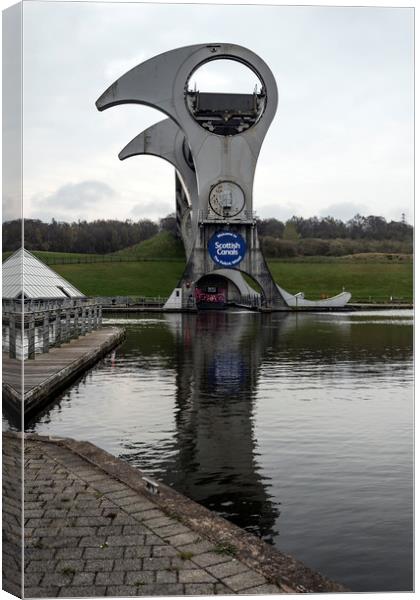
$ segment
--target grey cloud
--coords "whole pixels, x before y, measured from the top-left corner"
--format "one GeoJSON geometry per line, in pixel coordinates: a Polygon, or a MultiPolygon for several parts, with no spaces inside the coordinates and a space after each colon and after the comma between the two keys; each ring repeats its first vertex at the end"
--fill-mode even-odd
{"type": "Polygon", "coordinates": [[[108,184],[98,181],[85,181],[73,184],[69,183],[62,186],[51,195],[44,197],[38,197],[35,201],[41,213],[44,209],[49,213],[48,209],[77,211],[78,209],[90,207],[97,204],[101,201],[107,200],[115,196],[115,192],[108,184]]]}
{"type": "Polygon", "coordinates": [[[22,209],[21,200],[18,195],[10,196],[5,194],[3,195],[2,210],[2,222],[21,218],[22,214],[22,209]]]}
{"type": "MultiPolygon", "coordinates": [[[[279,85],[279,107],[258,164],[264,170],[268,193],[262,196],[267,206],[254,205],[260,215],[286,219],[294,214],[310,215],[324,213],[322,207],[339,199],[350,202],[354,198],[367,205],[366,213],[385,214],[394,209],[396,192],[402,206],[412,206],[412,176],[407,171],[407,163],[413,159],[405,149],[412,149],[412,76],[413,15],[405,9],[388,9],[253,6],[92,3],[50,3],[34,2],[25,4],[25,161],[25,188],[37,193],[29,212],[35,216],[38,211],[54,212],[56,197],[48,206],[35,203],[46,188],[55,189],[67,181],[96,179],[108,183],[123,201],[117,208],[125,218],[132,214],[161,216],[173,210],[173,203],[163,204],[168,194],[167,179],[156,177],[156,172],[125,167],[119,164],[116,154],[135,134],[163,118],[151,108],[131,105],[98,114],[93,102],[119,74],[139,61],[180,46],[214,40],[214,21],[218,22],[217,41],[228,41],[248,46],[268,62],[279,85]],[[280,173],[272,157],[289,160],[280,173]],[[274,205],[277,197],[287,198],[290,205],[274,205]],[[171,27],[156,27],[156,23],[172,23],[171,27]],[[123,200],[134,196],[133,204],[123,200]],[[141,188],[141,198],[134,191],[141,188]]],[[[108,196],[108,202],[87,204],[81,211],[92,219],[98,211],[104,217],[116,215],[116,202],[108,196]]],[[[74,216],[68,203],[61,208],[74,216]]]]}
{"type": "Polygon", "coordinates": [[[319,212],[320,216],[323,217],[331,216],[341,220],[346,221],[352,218],[357,214],[365,215],[369,212],[367,207],[363,204],[348,202],[343,202],[341,203],[332,204],[319,212]]]}
{"type": "Polygon", "coordinates": [[[53,219],[57,222],[70,222],[77,221],[80,216],[72,213],[63,213],[57,212],[53,210],[49,211],[47,210],[45,211],[38,211],[34,217],[31,216],[27,218],[35,218],[40,220],[45,223],[50,223],[53,219]]]}
{"type": "Polygon", "coordinates": [[[133,216],[138,217],[162,217],[174,211],[175,207],[173,202],[150,201],[152,202],[139,203],[134,206],[130,211],[133,216]]]}
{"type": "Polygon", "coordinates": [[[258,206],[257,211],[258,216],[263,219],[268,218],[276,218],[282,221],[286,221],[295,215],[300,216],[302,215],[302,211],[300,205],[294,204],[295,205],[280,203],[278,204],[269,204],[261,206],[258,206]]]}
{"type": "Polygon", "coordinates": [[[414,218],[413,211],[411,207],[402,205],[397,207],[389,213],[389,219],[395,220],[396,221],[400,221],[402,218],[403,213],[407,223],[413,224],[414,218]]]}

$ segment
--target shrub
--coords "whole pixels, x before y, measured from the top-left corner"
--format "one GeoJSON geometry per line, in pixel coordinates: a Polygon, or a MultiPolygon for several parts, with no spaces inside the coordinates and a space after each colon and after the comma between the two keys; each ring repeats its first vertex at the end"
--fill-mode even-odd
{"type": "Polygon", "coordinates": [[[330,249],[330,242],[326,240],[309,238],[299,240],[298,248],[299,254],[306,256],[323,256],[328,254],[330,249]]]}
{"type": "Polygon", "coordinates": [[[298,255],[297,247],[297,243],[292,241],[282,240],[268,236],[263,238],[262,239],[262,248],[264,253],[266,257],[273,258],[289,258],[294,257],[298,255]]]}
{"type": "Polygon", "coordinates": [[[331,240],[329,245],[329,249],[328,250],[327,255],[332,256],[344,256],[348,254],[351,254],[349,246],[352,246],[344,243],[344,241],[340,240],[336,239],[338,240],[331,240]]]}

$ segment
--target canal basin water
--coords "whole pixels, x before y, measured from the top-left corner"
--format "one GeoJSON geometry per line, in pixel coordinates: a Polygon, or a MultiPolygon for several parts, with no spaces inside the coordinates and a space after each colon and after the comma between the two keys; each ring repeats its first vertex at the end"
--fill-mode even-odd
{"type": "Polygon", "coordinates": [[[121,323],[127,328],[127,338],[123,345],[86,374],[28,426],[29,431],[88,440],[162,480],[174,488],[299,559],[311,567],[357,591],[412,590],[412,450],[413,406],[412,311],[293,314],[260,314],[242,311],[212,312],[190,315],[169,314],[105,320],[110,324],[121,323]]]}

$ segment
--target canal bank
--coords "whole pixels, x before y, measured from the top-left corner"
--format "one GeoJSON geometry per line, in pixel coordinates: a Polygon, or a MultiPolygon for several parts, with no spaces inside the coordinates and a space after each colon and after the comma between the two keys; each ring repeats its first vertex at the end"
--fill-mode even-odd
{"type": "MultiPolygon", "coordinates": [[[[330,307],[326,308],[316,307],[308,307],[288,308],[280,311],[274,310],[268,310],[251,308],[244,305],[229,305],[226,310],[239,309],[265,313],[268,312],[294,313],[334,313],[364,311],[410,310],[414,309],[412,303],[392,303],[384,304],[362,303],[351,303],[342,307],[330,307]]],[[[131,304],[121,304],[117,305],[104,305],[102,310],[103,314],[117,314],[128,313],[133,315],[147,313],[186,314],[197,313],[197,309],[191,310],[171,309],[155,306],[147,306],[131,304]]]]}
{"type": "Polygon", "coordinates": [[[48,353],[40,354],[33,360],[24,361],[8,357],[4,352],[2,357],[3,379],[3,402],[6,409],[20,420],[23,403],[24,417],[32,415],[48,404],[58,392],[64,389],[74,380],[122,341],[125,335],[124,329],[117,327],[107,327],[98,329],[76,339],[71,340],[62,346],[51,348],[48,353]]]}
{"type": "MultiPolygon", "coordinates": [[[[265,543],[161,483],[156,484],[141,472],[90,443],[69,439],[26,434],[24,438],[25,458],[25,597],[161,595],[265,594],[345,591],[344,587],[325,578],[290,556],[284,555],[265,543]]],[[[5,433],[3,447],[9,468],[20,459],[16,440],[20,434],[5,433]]],[[[5,588],[12,593],[17,593],[16,573],[5,580],[5,588]]],[[[17,558],[7,555],[10,565],[17,558]]],[[[12,548],[6,538],[6,548],[12,548]]]]}

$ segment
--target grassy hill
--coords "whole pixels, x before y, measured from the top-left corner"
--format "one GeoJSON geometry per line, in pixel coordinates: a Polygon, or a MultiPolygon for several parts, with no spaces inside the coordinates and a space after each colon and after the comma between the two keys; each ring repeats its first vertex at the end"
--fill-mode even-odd
{"type": "MultiPolygon", "coordinates": [[[[267,261],[276,281],[287,290],[293,293],[303,291],[308,299],[318,299],[325,296],[332,296],[342,291],[343,287],[352,293],[354,301],[366,301],[387,302],[391,296],[396,299],[412,300],[413,291],[413,275],[412,264],[408,262],[391,264],[383,263],[360,263],[356,261],[352,263],[340,262],[300,263],[267,261]]],[[[182,274],[185,264],[184,260],[164,260],[114,263],[78,264],[53,265],[55,270],[88,295],[103,295],[168,296],[177,283],[182,274]]]]}
{"type": "Polygon", "coordinates": [[[413,263],[413,254],[389,253],[380,253],[372,252],[370,253],[358,253],[340,256],[330,256],[326,255],[320,256],[299,256],[291,258],[268,258],[268,260],[272,262],[297,263],[341,263],[395,263],[413,263]]]}
{"type": "Polygon", "coordinates": [[[386,302],[392,297],[401,299],[412,300],[413,290],[413,273],[412,264],[408,262],[391,264],[380,262],[367,263],[354,261],[355,262],[287,263],[267,261],[276,282],[287,290],[293,293],[304,291],[306,299],[316,299],[337,294],[344,289],[352,293],[352,301],[369,301],[386,302]]]}
{"type": "MultiPolygon", "coordinates": [[[[87,295],[110,295],[155,296],[167,297],[175,286],[182,274],[185,264],[185,257],[182,243],[167,232],[161,232],[150,239],[107,256],[71,253],[33,252],[87,295]]],[[[353,294],[353,300],[385,302],[390,298],[412,300],[413,292],[412,255],[370,253],[336,257],[301,257],[286,259],[268,259],[268,263],[275,279],[281,286],[292,293],[303,291],[309,300],[337,294],[344,288],[353,294]]]]}
{"type": "MultiPolygon", "coordinates": [[[[31,250],[30,252],[37,257],[43,261],[47,264],[54,264],[60,262],[70,261],[74,262],[78,260],[85,261],[104,261],[102,260],[109,257],[106,255],[102,255],[82,253],[59,252],[43,251],[31,250]]],[[[2,253],[2,259],[3,261],[13,254],[13,251],[7,251],[2,253]]]]}
{"type": "Polygon", "coordinates": [[[112,255],[117,256],[142,259],[151,258],[160,258],[185,259],[185,254],[182,242],[166,231],[163,231],[145,241],[116,252],[112,255]]]}
{"type": "MultiPolygon", "coordinates": [[[[111,254],[105,255],[82,253],[57,252],[30,250],[33,254],[48,264],[55,264],[71,262],[105,262],[114,260],[118,262],[123,259],[134,260],[163,259],[185,260],[184,248],[182,242],[168,232],[163,231],[149,239],[111,254]]],[[[14,252],[8,251],[2,254],[3,261],[14,252]]]]}
{"type": "Polygon", "coordinates": [[[167,297],[176,285],[183,272],[185,261],[164,260],[160,261],[139,261],[115,263],[110,262],[85,264],[59,264],[52,266],[56,271],[87,295],[114,296],[119,295],[126,296],[167,297]]]}

